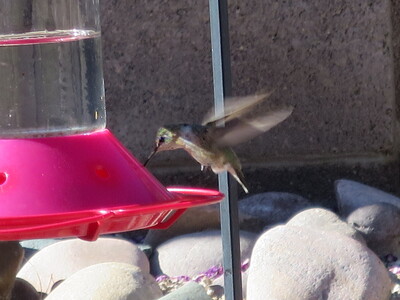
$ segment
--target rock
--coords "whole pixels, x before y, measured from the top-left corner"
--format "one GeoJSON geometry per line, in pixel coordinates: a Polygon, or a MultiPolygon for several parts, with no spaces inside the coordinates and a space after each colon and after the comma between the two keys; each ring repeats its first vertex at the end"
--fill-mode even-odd
{"type": "Polygon", "coordinates": [[[44,299],[41,296],[31,284],[24,280],[19,278],[16,278],[12,291],[12,295],[11,300],[39,300],[44,299]]]}
{"type": "Polygon", "coordinates": [[[0,244],[0,299],[10,299],[12,293],[12,289],[15,281],[15,277],[17,273],[24,255],[23,249],[17,241],[1,241],[0,244]]]}
{"type": "Polygon", "coordinates": [[[46,300],[86,299],[95,300],[149,300],[158,299],[163,295],[155,280],[149,273],[142,271],[139,267],[124,263],[109,262],[111,263],[103,263],[90,266],[77,272],[64,281],[49,294],[46,300]]]}
{"type": "MultiPolygon", "coordinates": [[[[222,265],[223,257],[221,235],[220,231],[214,230],[188,234],[176,237],[164,243],[157,247],[154,254],[151,259],[151,273],[155,275],[181,276],[183,275],[192,277],[203,273],[212,267],[218,265],[222,265]]],[[[250,257],[251,252],[256,236],[255,234],[243,231],[240,232],[241,246],[241,255],[242,261],[250,257]]]]}
{"type": "Polygon", "coordinates": [[[239,201],[240,229],[255,232],[260,232],[267,226],[274,225],[278,223],[284,223],[296,213],[310,206],[312,204],[307,199],[295,194],[280,192],[267,192],[249,196],[239,201]]]}
{"type": "Polygon", "coordinates": [[[199,284],[195,282],[191,281],[174,291],[160,298],[159,300],[212,300],[210,296],[208,296],[206,291],[204,287],[199,284]]]}
{"type": "MultiPolygon", "coordinates": [[[[165,274],[171,277],[184,276],[193,277],[204,273],[215,266],[222,266],[223,262],[223,256],[221,236],[220,231],[207,231],[183,235],[172,239],[160,245],[156,250],[151,260],[151,272],[155,275],[165,274]]],[[[254,242],[257,235],[249,232],[240,231],[241,249],[241,258],[242,262],[250,257],[254,242]]],[[[246,273],[242,278],[242,282],[244,289],[247,281],[246,273]]],[[[215,284],[224,284],[221,277],[215,280],[215,284]]]]}
{"type": "Polygon", "coordinates": [[[347,222],[360,232],[363,236],[367,243],[368,247],[380,256],[385,256],[389,254],[392,254],[396,256],[400,256],[400,208],[388,203],[376,203],[378,204],[369,205],[358,208],[351,213],[347,218],[347,222]]]}
{"type": "Polygon", "coordinates": [[[64,280],[74,273],[88,266],[104,262],[122,262],[136,265],[145,272],[149,272],[149,263],[145,254],[134,244],[124,240],[112,238],[100,238],[94,242],[83,241],[79,239],[74,239],[64,240],[44,248],[33,256],[23,267],[16,276],[24,279],[34,286],[37,291],[47,293],[51,290],[53,284],[58,281],[64,280]]]}
{"type": "Polygon", "coordinates": [[[183,215],[174,223],[168,228],[163,230],[149,230],[143,242],[150,245],[154,248],[164,242],[176,236],[177,236],[189,233],[198,232],[211,229],[219,229],[220,225],[219,204],[215,204],[213,205],[203,206],[199,207],[191,208],[185,211],[183,215]]]}
{"type": "Polygon", "coordinates": [[[326,231],[331,231],[339,233],[345,235],[358,241],[364,244],[366,243],[362,236],[358,231],[348,224],[340,219],[335,213],[326,209],[320,208],[313,208],[300,212],[287,222],[287,225],[307,227],[307,228],[326,231]]]}
{"type": "Polygon", "coordinates": [[[296,299],[300,300],[319,299],[360,299],[367,300],[388,299],[391,293],[392,283],[386,268],[376,255],[364,245],[356,240],[338,232],[314,229],[304,226],[295,226],[285,225],[276,227],[266,232],[257,240],[252,253],[247,286],[247,300],[259,300],[270,299],[289,300],[296,299]]]}
{"type": "Polygon", "coordinates": [[[339,210],[341,216],[345,218],[353,211],[358,208],[364,206],[380,203],[387,203],[391,204],[400,208],[400,198],[372,187],[354,181],[342,179],[335,182],[335,192],[339,210]]]}

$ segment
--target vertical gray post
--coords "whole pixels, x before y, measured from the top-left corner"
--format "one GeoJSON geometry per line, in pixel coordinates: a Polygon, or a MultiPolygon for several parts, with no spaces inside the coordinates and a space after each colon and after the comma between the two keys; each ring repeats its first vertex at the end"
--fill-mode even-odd
{"type": "MultiPolygon", "coordinates": [[[[237,191],[237,183],[224,171],[219,177],[219,190],[224,193],[225,197],[220,206],[221,226],[223,253],[225,300],[242,300],[241,269],[239,234],[238,202],[237,191]]],[[[214,93],[215,113],[220,114],[224,112],[224,98],[231,95],[232,84],[231,79],[230,51],[229,42],[229,29],[227,0],[209,0],[211,36],[213,75],[214,93]]]]}

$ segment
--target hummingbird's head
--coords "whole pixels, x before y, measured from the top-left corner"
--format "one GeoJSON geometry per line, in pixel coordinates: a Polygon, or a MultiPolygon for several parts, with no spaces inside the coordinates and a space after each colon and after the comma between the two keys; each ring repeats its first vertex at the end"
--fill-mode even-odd
{"type": "Polygon", "coordinates": [[[146,166],[150,160],[156,153],[160,151],[171,150],[179,148],[178,144],[176,142],[178,138],[177,132],[176,130],[176,126],[172,125],[173,126],[165,126],[158,129],[155,142],[155,147],[153,151],[148,158],[144,164],[144,166],[146,166]]]}
{"type": "Polygon", "coordinates": [[[156,137],[156,147],[157,151],[171,150],[176,148],[176,143],[175,145],[176,138],[176,134],[173,129],[166,126],[158,129],[156,137]]]}

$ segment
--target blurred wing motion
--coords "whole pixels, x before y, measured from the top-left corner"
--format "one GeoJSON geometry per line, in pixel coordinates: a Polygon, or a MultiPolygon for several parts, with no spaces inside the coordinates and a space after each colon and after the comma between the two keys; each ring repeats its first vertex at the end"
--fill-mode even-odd
{"type": "Polygon", "coordinates": [[[269,97],[272,93],[242,97],[236,97],[227,99],[224,110],[224,115],[219,115],[215,116],[211,113],[207,114],[203,121],[202,125],[204,125],[212,128],[212,135],[219,146],[232,146],[249,140],[267,131],[289,117],[292,112],[293,108],[289,107],[282,108],[271,111],[261,116],[250,118],[244,118],[243,116],[249,112],[255,110],[255,106],[259,104],[269,97]],[[225,122],[225,127],[216,127],[221,123],[225,122]]]}
{"type": "Polygon", "coordinates": [[[213,128],[213,136],[219,146],[233,146],[242,143],[251,139],[269,130],[278,124],[286,119],[292,113],[293,109],[292,107],[286,107],[288,108],[283,108],[273,111],[266,113],[268,114],[251,119],[235,119],[231,121],[226,123],[225,127],[217,127],[213,128]]]}
{"type": "Polygon", "coordinates": [[[264,94],[248,96],[244,97],[233,97],[227,98],[225,102],[224,113],[223,115],[215,115],[213,111],[209,112],[203,119],[202,125],[211,126],[216,125],[220,122],[227,122],[235,118],[237,118],[245,114],[253,109],[253,107],[260,103],[269,97],[272,93],[272,92],[264,94]]]}

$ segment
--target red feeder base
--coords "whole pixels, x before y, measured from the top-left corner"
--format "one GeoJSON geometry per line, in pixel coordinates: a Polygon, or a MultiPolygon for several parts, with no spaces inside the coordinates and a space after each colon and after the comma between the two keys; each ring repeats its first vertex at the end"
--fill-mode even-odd
{"type": "Polygon", "coordinates": [[[215,203],[223,199],[223,194],[213,190],[177,187],[166,189],[132,156],[108,130],[101,130],[94,133],[70,136],[23,139],[0,139],[0,152],[2,156],[0,162],[0,240],[15,240],[77,236],[86,240],[95,240],[100,234],[111,233],[148,228],[165,228],[171,225],[187,208],[215,203]]]}

